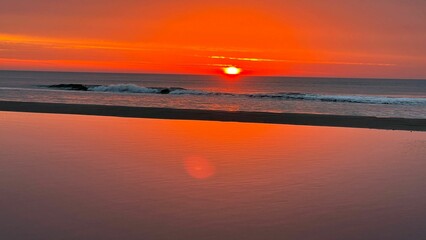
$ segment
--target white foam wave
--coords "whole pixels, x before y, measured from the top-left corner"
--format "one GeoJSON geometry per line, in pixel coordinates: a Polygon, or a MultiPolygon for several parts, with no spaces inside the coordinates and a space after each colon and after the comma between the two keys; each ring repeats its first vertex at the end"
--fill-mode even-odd
{"type": "Polygon", "coordinates": [[[179,88],[144,87],[133,84],[119,84],[115,85],[95,86],[88,86],[88,91],[121,93],[145,93],[158,94],[160,93],[176,95],[204,95],[227,96],[245,97],[256,98],[291,100],[310,101],[336,102],[347,103],[378,104],[414,105],[426,105],[426,98],[414,98],[396,97],[374,96],[346,95],[327,95],[304,93],[276,93],[254,94],[243,94],[220,92],[211,92],[199,90],[179,88]]]}
{"type": "Polygon", "coordinates": [[[415,105],[419,104],[422,105],[426,105],[426,98],[411,98],[395,97],[373,96],[344,95],[324,95],[314,94],[292,93],[283,93],[279,94],[258,94],[250,95],[250,97],[261,98],[275,98],[289,100],[305,100],[312,101],[335,102],[363,103],[366,104],[387,104],[410,105],[415,105]]]}
{"type": "Polygon", "coordinates": [[[89,91],[102,92],[106,92],[121,93],[125,92],[130,93],[158,93],[162,90],[155,88],[151,88],[143,87],[133,84],[119,84],[115,85],[108,85],[89,87],[88,89],[89,91]]]}
{"type": "Polygon", "coordinates": [[[88,87],[88,91],[102,92],[125,93],[164,93],[176,95],[218,95],[225,94],[227,93],[205,92],[207,91],[188,89],[173,87],[169,88],[153,87],[144,87],[133,84],[118,84],[116,85],[108,85],[96,86],[88,87]]]}
{"type": "Polygon", "coordinates": [[[169,93],[171,94],[178,95],[205,95],[214,94],[212,93],[206,92],[204,91],[196,90],[180,89],[175,89],[177,90],[173,90],[169,93]]]}

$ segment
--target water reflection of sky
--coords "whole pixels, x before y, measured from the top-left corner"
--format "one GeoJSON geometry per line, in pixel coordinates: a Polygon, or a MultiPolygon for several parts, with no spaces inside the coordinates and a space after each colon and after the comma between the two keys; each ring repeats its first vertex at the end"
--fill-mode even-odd
{"type": "Polygon", "coordinates": [[[408,235],[420,240],[426,236],[424,228],[426,191],[425,152],[426,135],[420,132],[386,131],[362,129],[259,124],[135,119],[104,117],[0,112],[0,233],[6,239],[26,239],[30,236],[40,239],[273,239],[277,237],[291,239],[404,239],[408,235]]]}

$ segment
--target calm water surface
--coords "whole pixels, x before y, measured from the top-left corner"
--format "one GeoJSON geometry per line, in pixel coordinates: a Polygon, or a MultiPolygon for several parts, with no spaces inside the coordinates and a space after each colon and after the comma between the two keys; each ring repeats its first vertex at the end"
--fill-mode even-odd
{"type": "Polygon", "coordinates": [[[389,131],[325,127],[137,119],[0,112],[0,239],[304,239],[426,239],[425,221],[426,217],[426,134],[421,132],[389,131]]]}

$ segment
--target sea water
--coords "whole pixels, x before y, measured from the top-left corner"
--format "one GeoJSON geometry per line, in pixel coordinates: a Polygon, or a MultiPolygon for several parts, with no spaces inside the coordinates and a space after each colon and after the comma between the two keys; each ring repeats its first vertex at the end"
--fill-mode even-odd
{"type": "Polygon", "coordinates": [[[29,71],[0,71],[0,101],[20,101],[66,103],[112,105],[123,106],[164,107],[170,108],[239,111],[304,113],[365,116],[415,118],[426,118],[426,80],[400,79],[367,79],[278,77],[243,76],[235,77],[194,75],[136,74],[98,73],[33,72],[29,71]],[[59,84],[80,84],[86,87],[88,91],[80,91],[63,88],[49,88],[49,86],[59,84]],[[167,94],[161,94],[163,89],[167,89],[167,94]]]}

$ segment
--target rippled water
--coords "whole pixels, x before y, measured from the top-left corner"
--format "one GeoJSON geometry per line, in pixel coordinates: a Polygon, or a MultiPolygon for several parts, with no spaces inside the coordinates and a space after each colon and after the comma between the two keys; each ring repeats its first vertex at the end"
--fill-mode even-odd
{"type": "Polygon", "coordinates": [[[101,117],[0,112],[0,234],[2,239],[352,239],[425,239],[426,195],[426,134],[422,132],[388,131],[359,129],[281,125],[136,119],[101,117]]]}
{"type": "Polygon", "coordinates": [[[71,103],[155,107],[241,111],[278,112],[308,113],[344,115],[389,117],[418,118],[426,118],[426,80],[352,79],[312,78],[258,77],[225,78],[218,76],[139,74],[74,73],[0,71],[0,100],[71,103]],[[88,91],[74,91],[46,88],[49,84],[70,84],[101,85],[92,88],[88,91]],[[158,88],[179,88],[169,94],[158,94],[158,88]]]}

